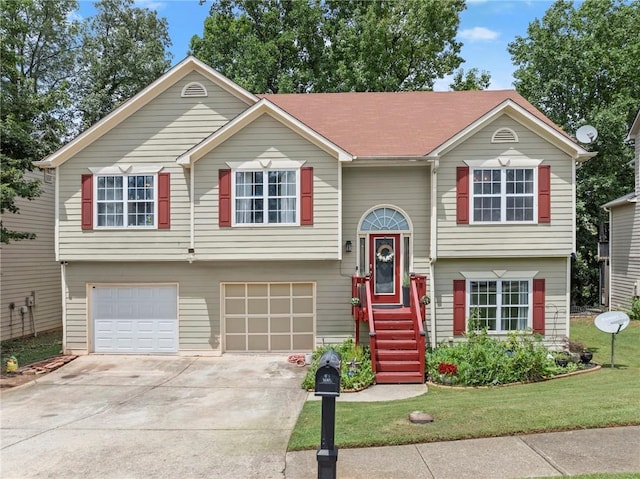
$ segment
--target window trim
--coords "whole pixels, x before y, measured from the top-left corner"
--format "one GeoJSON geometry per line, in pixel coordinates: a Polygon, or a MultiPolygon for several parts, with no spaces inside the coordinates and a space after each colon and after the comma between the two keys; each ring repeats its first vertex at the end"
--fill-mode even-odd
{"type": "Polygon", "coordinates": [[[471,303],[472,297],[471,282],[497,282],[496,292],[497,304],[495,305],[496,311],[496,326],[500,325],[500,330],[487,330],[488,334],[497,335],[503,335],[508,334],[514,331],[527,331],[533,329],[533,311],[534,307],[533,288],[533,282],[534,278],[521,275],[506,278],[502,277],[498,278],[491,274],[487,274],[483,279],[479,278],[466,279],[466,292],[465,296],[466,308],[466,317],[470,318],[474,307],[471,303]],[[502,300],[502,283],[506,281],[510,282],[519,281],[528,283],[527,322],[524,329],[508,330],[501,329],[502,320],[501,316],[502,300]]]}
{"type": "Polygon", "coordinates": [[[470,166],[469,173],[469,224],[486,225],[497,225],[538,224],[538,202],[539,198],[538,183],[538,175],[539,169],[537,166],[529,165],[522,166],[517,163],[513,166],[509,160],[506,165],[494,166],[490,166],[492,163],[479,165],[470,166]],[[506,200],[507,196],[506,189],[506,172],[509,170],[532,170],[533,174],[533,181],[532,192],[533,202],[532,219],[528,220],[510,221],[506,219],[506,200]],[[500,196],[500,221],[483,221],[475,220],[474,201],[477,196],[474,192],[474,174],[476,170],[500,170],[501,191],[500,196]]]}
{"type": "Polygon", "coordinates": [[[99,168],[94,171],[90,169],[93,173],[93,217],[95,218],[93,226],[93,230],[126,230],[131,229],[140,230],[159,229],[158,222],[158,190],[159,186],[158,181],[158,172],[152,172],[148,169],[144,170],[137,168],[128,168],[123,171],[118,167],[99,168]],[[154,221],[152,225],[128,225],[128,195],[126,194],[128,190],[127,178],[137,176],[154,176],[153,199],[154,206],[153,211],[154,221]],[[105,226],[99,225],[98,204],[98,179],[105,176],[123,177],[123,197],[122,201],[123,207],[123,226],[105,226]]]}
{"type": "Polygon", "coordinates": [[[265,165],[258,161],[254,161],[228,164],[233,165],[231,169],[231,227],[238,227],[242,228],[249,227],[289,227],[301,225],[301,169],[302,163],[298,162],[297,161],[270,161],[265,165]],[[296,202],[295,221],[290,223],[272,223],[268,222],[268,173],[270,171],[291,171],[295,173],[296,183],[296,202]],[[236,172],[263,172],[263,218],[267,221],[262,223],[240,223],[236,221],[236,172]]]}

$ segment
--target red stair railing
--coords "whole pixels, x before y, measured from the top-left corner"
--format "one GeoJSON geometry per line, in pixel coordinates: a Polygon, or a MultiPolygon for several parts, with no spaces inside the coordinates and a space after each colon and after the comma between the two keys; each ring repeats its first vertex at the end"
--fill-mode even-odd
{"type": "Polygon", "coordinates": [[[426,276],[411,274],[410,279],[410,303],[411,317],[414,323],[414,329],[417,335],[416,340],[419,354],[420,366],[420,373],[422,378],[424,378],[425,372],[426,333],[423,322],[424,319],[425,305],[420,299],[426,294],[426,276]]]}

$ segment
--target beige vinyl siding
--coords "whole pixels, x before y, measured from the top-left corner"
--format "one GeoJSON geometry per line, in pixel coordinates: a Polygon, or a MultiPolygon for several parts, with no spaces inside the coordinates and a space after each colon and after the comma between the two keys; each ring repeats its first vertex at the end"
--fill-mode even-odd
{"type": "Polygon", "coordinates": [[[66,162],[60,168],[60,258],[66,260],[125,260],[182,259],[186,256],[189,245],[190,215],[188,190],[189,180],[188,171],[176,165],[176,158],[186,150],[198,143],[246,109],[247,105],[200,75],[194,72],[186,76],[128,118],[66,162]],[[171,173],[171,230],[125,229],[82,231],[80,214],[81,198],[81,175],[90,173],[89,167],[97,168],[118,165],[144,165],[162,165],[163,171],[171,173]],[[193,81],[198,81],[208,89],[208,97],[181,98],[182,87],[193,81]]]}
{"type": "MultiPolygon", "coordinates": [[[[572,159],[508,116],[503,115],[442,158],[438,172],[438,198],[437,213],[438,217],[437,248],[438,257],[539,256],[570,255],[573,247],[573,186],[572,159]],[[542,164],[551,165],[551,223],[541,224],[456,224],[456,167],[465,165],[464,160],[489,160],[497,157],[544,160],[542,164]],[[491,143],[491,136],[497,130],[504,127],[513,129],[519,137],[519,143],[491,143]]],[[[470,206],[470,216],[474,212],[470,206]]]]}
{"type": "Polygon", "coordinates": [[[412,225],[413,271],[417,273],[428,274],[429,268],[428,257],[429,259],[431,203],[430,167],[425,165],[415,166],[399,166],[390,167],[343,167],[342,187],[343,195],[343,242],[350,239],[353,244],[353,253],[344,253],[342,264],[344,273],[353,274],[357,263],[358,229],[362,217],[372,208],[379,205],[394,206],[405,212],[412,225]]]}
{"type": "Polygon", "coordinates": [[[20,210],[19,215],[6,212],[1,216],[4,226],[11,230],[32,232],[37,234],[36,239],[19,241],[8,244],[0,244],[0,300],[0,327],[2,340],[23,336],[23,329],[25,335],[34,333],[31,323],[31,316],[28,310],[23,319],[19,309],[26,304],[25,298],[35,292],[35,304],[32,309],[36,333],[62,327],[61,316],[61,286],[60,265],[55,261],[54,246],[54,184],[42,182],[44,172],[37,170],[26,174],[27,178],[41,180],[42,195],[31,201],[19,198],[15,201],[20,210]],[[14,303],[15,308],[11,319],[9,303],[14,303]]]}
{"type": "Polygon", "coordinates": [[[315,283],[316,293],[316,325],[315,340],[317,344],[336,343],[353,336],[354,323],[351,317],[350,296],[350,277],[339,275],[339,264],[335,261],[299,261],[281,262],[276,265],[272,262],[209,262],[197,261],[192,264],[186,262],[168,263],[96,263],[86,262],[70,263],[67,269],[67,350],[79,354],[91,351],[87,296],[89,283],[100,284],[131,284],[178,283],[179,352],[183,354],[217,354],[221,352],[221,336],[220,315],[221,283],[256,282],[292,282],[315,283]]]}
{"type": "MultiPolygon", "coordinates": [[[[538,271],[534,278],[545,278],[545,300],[546,304],[545,341],[548,345],[560,346],[567,330],[567,324],[569,312],[567,308],[567,258],[548,258],[520,259],[504,258],[502,259],[471,259],[461,260],[453,259],[439,260],[435,265],[435,287],[432,299],[435,305],[437,322],[436,327],[436,343],[446,341],[453,336],[453,281],[465,279],[461,272],[490,272],[496,270],[505,270],[511,273],[520,271],[525,272],[538,271]]],[[[491,280],[499,278],[490,274],[486,279],[491,280]]]]}
{"type": "Polygon", "coordinates": [[[339,219],[338,180],[339,166],[337,160],[296,133],[266,113],[257,119],[195,163],[195,220],[196,256],[200,259],[276,260],[283,259],[338,259],[338,231],[339,219]],[[218,170],[230,168],[226,162],[238,162],[256,160],[290,159],[304,162],[304,167],[314,167],[314,224],[310,226],[247,225],[219,228],[218,223],[218,170]]]}
{"type": "Polygon", "coordinates": [[[611,208],[610,241],[611,275],[611,298],[610,307],[614,310],[624,310],[630,307],[635,283],[640,284],[640,203],[630,203],[623,206],[611,208]]]}

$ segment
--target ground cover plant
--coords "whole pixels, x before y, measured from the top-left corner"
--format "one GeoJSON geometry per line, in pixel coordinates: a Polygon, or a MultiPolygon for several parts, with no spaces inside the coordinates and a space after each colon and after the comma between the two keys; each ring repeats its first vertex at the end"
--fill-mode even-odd
{"type": "MultiPolygon", "coordinates": [[[[640,409],[638,403],[640,388],[640,322],[633,321],[615,340],[615,368],[610,367],[610,351],[611,335],[599,331],[594,325],[592,318],[573,318],[571,325],[571,338],[582,343],[594,353],[593,361],[601,364],[602,368],[594,372],[539,382],[500,387],[476,388],[455,388],[430,386],[428,394],[404,400],[364,403],[336,401],[336,446],[341,447],[359,447],[404,444],[577,429],[640,424],[640,409]],[[414,411],[424,411],[434,415],[435,421],[429,424],[410,424],[408,414],[414,411]]],[[[308,401],[304,406],[290,440],[289,449],[294,450],[318,448],[320,437],[320,401],[308,401]]]]}
{"type": "Polygon", "coordinates": [[[62,330],[57,330],[48,332],[40,333],[36,336],[31,336],[3,341],[0,343],[2,371],[4,372],[7,358],[13,356],[17,359],[19,368],[33,363],[45,360],[60,354],[62,347],[62,330]]]}
{"type": "Polygon", "coordinates": [[[336,350],[341,358],[341,391],[355,391],[363,389],[375,383],[375,377],[371,367],[370,352],[368,347],[364,347],[360,345],[356,346],[353,339],[348,339],[339,345],[323,346],[316,349],[313,353],[312,363],[302,383],[302,388],[308,390],[313,390],[315,387],[315,373],[317,369],[319,361],[323,353],[330,349],[336,350]]]}

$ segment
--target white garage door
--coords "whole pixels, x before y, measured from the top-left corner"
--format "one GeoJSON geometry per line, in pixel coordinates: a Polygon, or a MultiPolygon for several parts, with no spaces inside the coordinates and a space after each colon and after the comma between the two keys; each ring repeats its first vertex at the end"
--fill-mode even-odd
{"type": "Polygon", "coordinates": [[[279,351],[311,351],[314,347],[315,297],[315,288],[313,283],[237,283],[223,285],[223,321],[225,344],[225,351],[252,351],[256,352],[279,351]]]}
{"type": "Polygon", "coordinates": [[[94,336],[94,352],[101,353],[176,353],[178,348],[177,319],[177,285],[154,285],[136,286],[128,285],[126,286],[93,286],[92,291],[92,316],[94,336]]]}

